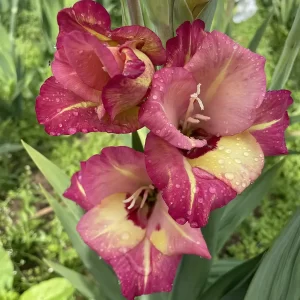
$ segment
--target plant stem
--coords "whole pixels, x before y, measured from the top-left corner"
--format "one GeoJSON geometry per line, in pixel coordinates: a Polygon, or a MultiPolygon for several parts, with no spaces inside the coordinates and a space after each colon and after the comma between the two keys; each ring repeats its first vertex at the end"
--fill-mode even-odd
{"type": "Polygon", "coordinates": [[[9,35],[11,46],[11,53],[15,54],[14,53],[14,43],[15,45],[14,37],[16,21],[16,17],[18,10],[18,4],[19,0],[13,0],[12,3],[11,11],[10,22],[10,28],[9,35]]]}
{"type": "Polygon", "coordinates": [[[140,0],[127,0],[127,3],[130,17],[132,26],[133,25],[144,25],[143,17],[140,2],[140,0]]]}

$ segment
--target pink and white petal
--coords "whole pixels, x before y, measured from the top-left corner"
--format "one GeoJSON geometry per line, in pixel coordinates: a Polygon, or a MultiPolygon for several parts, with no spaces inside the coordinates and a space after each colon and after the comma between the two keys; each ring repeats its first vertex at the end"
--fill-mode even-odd
{"type": "Polygon", "coordinates": [[[201,92],[200,97],[204,105],[204,114],[211,119],[202,123],[202,128],[211,134],[219,136],[232,135],[239,133],[249,128],[253,124],[256,109],[260,106],[264,98],[266,87],[266,79],[264,69],[265,59],[261,56],[237,44],[223,33],[214,31],[207,35],[193,57],[185,67],[188,71],[192,72],[196,82],[201,84],[201,92]]]}
{"type": "Polygon", "coordinates": [[[168,213],[168,208],[159,193],[155,207],[149,221],[147,231],[147,235],[152,244],[162,253],[165,255],[193,254],[210,259],[211,257],[205,241],[200,230],[195,228],[191,228],[189,224],[181,225],[175,222],[173,218],[168,213]]]}
{"type": "Polygon", "coordinates": [[[125,57],[124,68],[122,74],[127,77],[133,79],[135,79],[140,76],[144,72],[146,68],[146,64],[147,62],[147,67],[151,69],[152,68],[154,73],[154,68],[151,62],[148,57],[138,50],[134,50],[128,47],[123,47],[119,50],[125,57]],[[143,61],[144,59],[146,63],[144,63],[143,61]]]}
{"type": "Polygon", "coordinates": [[[121,45],[126,43],[135,47],[146,54],[150,58],[154,65],[164,65],[166,58],[166,53],[161,41],[159,37],[152,31],[148,28],[136,25],[130,26],[123,26],[112,31],[111,34],[111,38],[115,41],[119,42],[121,45]]]}
{"type": "Polygon", "coordinates": [[[273,91],[267,92],[266,96],[261,106],[257,110],[256,114],[256,119],[253,126],[249,130],[256,139],[260,145],[263,151],[265,156],[270,156],[284,154],[288,153],[286,146],[284,133],[289,124],[289,118],[286,109],[291,105],[293,101],[291,97],[291,92],[286,90],[281,90],[279,91],[273,91]]]}
{"type": "Polygon", "coordinates": [[[145,229],[138,226],[131,220],[128,217],[128,211],[124,202],[122,201],[127,198],[125,193],[113,194],[102,200],[102,202],[91,209],[82,217],[77,226],[77,230],[84,242],[104,259],[109,261],[114,258],[125,255],[125,253],[136,247],[145,237],[145,229]]]}
{"type": "Polygon", "coordinates": [[[190,95],[195,93],[197,85],[191,74],[183,68],[163,68],[155,73],[152,84],[151,92],[146,102],[141,106],[139,118],[141,124],[147,127],[151,131],[171,144],[176,147],[189,150],[195,147],[201,147],[205,145],[205,141],[197,140],[184,135],[178,130],[180,120],[187,110],[190,100],[190,95]]]}
{"type": "Polygon", "coordinates": [[[225,183],[238,193],[240,193],[256,179],[261,173],[264,163],[264,157],[263,152],[260,146],[253,136],[247,131],[237,135],[221,137],[217,143],[216,147],[210,151],[203,154],[196,158],[187,159],[188,163],[194,168],[199,168],[211,174],[225,183]]]}
{"type": "Polygon", "coordinates": [[[146,171],[144,159],[144,154],[127,147],[110,147],[104,148],[100,154],[92,156],[86,163],[86,167],[83,174],[83,186],[88,200],[96,205],[101,202],[105,198],[116,193],[122,193],[131,194],[141,187],[150,185],[151,183],[146,171]]]}
{"type": "Polygon", "coordinates": [[[136,296],[161,292],[171,292],[172,286],[181,257],[180,255],[168,256],[161,254],[146,237],[142,242],[133,249],[127,252],[125,255],[109,261],[117,275],[121,284],[122,293],[126,299],[131,300],[135,299],[136,296]]]}
{"type": "Polygon", "coordinates": [[[149,132],[147,138],[145,147],[146,163],[147,172],[153,183],[162,193],[162,197],[169,208],[169,213],[176,222],[182,225],[189,221],[191,227],[201,227],[206,226],[211,209],[215,206],[214,202],[227,203],[237,195],[230,187],[214,176],[191,166],[188,159],[183,155],[182,151],[172,146],[160,138],[149,132]]]}
{"type": "Polygon", "coordinates": [[[40,93],[36,100],[36,109],[37,119],[40,124],[44,125],[46,132],[51,135],[71,135],[80,132],[84,132],[84,133],[96,131],[104,131],[101,123],[98,118],[96,111],[97,103],[90,101],[86,101],[63,87],[54,77],[51,77],[45,81],[41,88],[40,93]]]}
{"type": "Polygon", "coordinates": [[[71,179],[71,184],[69,188],[64,192],[63,196],[73,201],[83,208],[84,210],[88,210],[92,208],[93,206],[92,204],[87,201],[85,192],[82,185],[82,173],[85,167],[86,162],[81,162],[81,168],[78,172],[74,173],[71,179]]]}
{"type": "Polygon", "coordinates": [[[138,50],[134,50],[135,54],[141,63],[142,61],[145,68],[141,75],[134,79],[131,78],[136,76],[140,72],[139,68],[135,74],[130,68],[132,68],[134,63],[131,64],[128,60],[125,64],[125,68],[123,74],[118,75],[112,78],[103,89],[102,99],[105,109],[111,117],[113,119],[115,119],[117,115],[127,110],[136,106],[141,103],[146,94],[151,83],[152,78],[154,74],[154,68],[151,62],[148,57],[138,50]],[[127,65],[130,64],[130,67],[127,65]]]}
{"type": "Polygon", "coordinates": [[[52,71],[55,77],[63,86],[65,88],[71,91],[83,99],[87,101],[95,102],[99,104],[101,100],[101,91],[96,90],[83,83],[83,82],[70,64],[67,58],[63,48],[60,49],[55,52],[55,58],[52,64],[52,71]]]}
{"type": "Polygon", "coordinates": [[[166,67],[183,67],[193,56],[198,48],[202,43],[203,40],[208,33],[204,31],[205,25],[203,21],[199,20],[195,20],[192,24],[188,21],[187,21],[180,25],[176,31],[177,36],[168,40],[166,46],[167,58],[166,67]]]}
{"type": "MultiPolygon", "coordinates": [[[[110,31],[111,22],[110,17],[108,13],[103,6],[99,4],[94,1],[88,0],[78,1],[72,8],[68,8],[61,10],[58,14],[57,19],[59,27],[59,37],[63,36],[67,33],[74,31],[74,30],[87,31],[97,36],[97,35],[104,39],[110,40],[104,35],[108,35],[110,31]]],[[[58,43],[58,47],[61,47],[60,43],[58,43]]]]}

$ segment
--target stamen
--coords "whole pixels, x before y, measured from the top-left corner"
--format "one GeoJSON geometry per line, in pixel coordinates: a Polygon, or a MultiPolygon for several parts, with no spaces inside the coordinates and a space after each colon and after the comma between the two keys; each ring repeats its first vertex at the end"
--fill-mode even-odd
{"type": "Polygon", "coordinates": [[[203,120],[206,121],[211,119],[209,118],[211,117],[207,116],[201,114],[197,114],[192,117],[199,120],[203,120]]]}
{"type": "Polygon", "coordinates": [[[149,192],[149,190],[153,190],[155,187],[152,185],[148,185],[150,186],[143,186],[138,189],[128,198],[124,200],[123,199],[123,203],[130,203],[130,206],[129,204],[128,209],[130,209],[134,207],[136,203],[136,202],[140,196],[140,194],[144,191],[145,191],[143,196],[141,208],[144,205],[147,199],[149,192]]]}
{"type": "Polygon", "coordinates": [[[195,124],[197,124],[201,121],[192,117],[189,117],[187,120],[187,122],[195,124]]]}
{"type": "Polygon", "coordinates": [[[145,190],[142,201],[140,207],[141,209],[143,207],[147,199],[149,192],[148,190],[145,190]]]}

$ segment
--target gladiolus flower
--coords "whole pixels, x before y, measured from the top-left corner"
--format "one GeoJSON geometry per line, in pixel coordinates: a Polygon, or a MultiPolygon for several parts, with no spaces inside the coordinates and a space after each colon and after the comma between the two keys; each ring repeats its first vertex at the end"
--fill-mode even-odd
{"type": "Polygon", "coordinates": [[[146,172],[144,154],[127,147],[110,147],[104,149],[100,155],[95,155],[81,165],[81,170],[73,175],[70,188],[65,192],[64,196],[74,201],[87,211],[78,224],[77,229],[83,240],[107,262],[112,266],[120,281],[123,295],[129,300],[139,295],[171,290],[176,271],[182,254],[194,254],[207,258],[211,258],[200,230],[192,228],[187,224],[179,225],[169,216],[166,205],[162,199],[161,194],[152,183],[146,172]]]}
{"type": "Polygon", "coordinates": [[[195,31],[202,23],[197,21],[192,24],[184,23],[176,32],[180,35],[167,43],[167,67],[155,73],[150,94],[147,101],[142,105],[140,113],[140,122],[150,129],[145,148],[147,171],[152,181],[158,189],[162,191],[162,196],[169,208],[169,213],[178,223],[183,224],[188,221],[192,227],[201,227],[206,225],[210,211],[223,206],[233,199],[260,175],[264,162],[264,155],[275,155],[287,153],[284,137],[284,131],[288,125],[288,116],[285,109],[293,102],[288,91],[274,91],[265,93],[266,87],[264,68],[264,58],[238,45],[225,35],[218,32],[206,33],[202,30],[195,31]],[[193,39],[199,47],[193,49],[193,39]],[[180,52],[173,45],[180,47],[180,52]]]}
{"type": "Polygon", "coordinates": [[[79,132],[104,131],[118,133],[126,133],[135,131],[141,127],[138,121],[139,104],[143,101],[146,95],[154,73],[154,65],[161,64],[165,62],[165,53],[160,40],[153,32],[146,28],[139,26],[127,26],[113,30],[110,29],[110,17],[106,10],[99,4],[90,0],[78,1],[72,8],[65,9],[58,13],[59,34],[57,42],[57,49],[52,67],[54,77],[50,77],[43,85],[36,103],[36,109],[38,121],[45,126],[45,130],[51,135],[72,134],[79,132]]]}

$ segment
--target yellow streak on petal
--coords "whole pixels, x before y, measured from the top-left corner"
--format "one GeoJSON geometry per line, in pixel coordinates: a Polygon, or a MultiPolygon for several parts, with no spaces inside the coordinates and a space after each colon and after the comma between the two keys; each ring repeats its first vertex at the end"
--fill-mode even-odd
{"type": "Polygon", "coordinates": [[[70,106],[63,109],[58,113],[56,114],[59,115],[67,111],[69,111],[73,109],[80,108],[82,108],[97,107],[99,104],[95,102],[87,101],[89,102],[83,102],[77,103],[73,105],[70,105],[70,106]]]}
{"type": "Polygon", "coordinates": [[[150,241],[146,238],[144,244],[144,275],[145,273],[144,282],[144,288],[145,290],[148,282],[148,278],[151,271],[151,253],[150,248],[151,250],[151,245],[150,241]]]}
{"type": "Polygon", "coordinates": [[[78,180],[77,178],[76,180],[78,187],[78,188],[84,197],[86,197],[86,195],[85,190],[84,190],[82,185],[81,184],[78,180]]]}
{"type": "Polygon", "coordinates": [[[115,46],[119,45],[118,42],[115,41],[110,39],[110,38],[95,31],[85,26],[80,25],[83,27],[83,28],[96,37],[102,42],[104,42],[110,46],[115,46]]]}
{"type": "Polygon", "coordinates": [[[231,63],[233,56],[233,54],[224,65],[215,79],[209,87],[206,92],[205,97],[205,102],[210,101],[213,97],[217,91],[217,90],[222,83],[225,78],[226,74],[227,71],[231,63]]]}
{"type": "Polygon", "coordinates": [[[274,120],[269,122],[255,125],[249,128],[250,133],[252,131],[263,130],[270,127],[280,121],[280,119],[276,120],[274,120]]]}
{"type": "Polygon", "coordinates": [[[262,150],[254,137],[249,132],[245,132],[232,136],[221,137],[217,144],[217,148],[212,151],[210,151],[199,157],[194,159],[187,159],[189,163],[192,167],[198,167],[215,176],[230,186],[236,191],[240,193],[253,181],[259,176],[264,164],[264,156],[262,150]]]}
{"type": "Polygon", "coordinates": [[[185,158],[184,161],[184,167],[186,170],[190,183],[190,192],[191,196],[190,203],[190,209],[192,209],[195,200],[196,188],[196,180],[194,175],[192,171],[192,168],[188,161],[185,158]]]}

